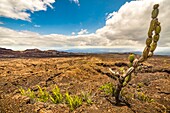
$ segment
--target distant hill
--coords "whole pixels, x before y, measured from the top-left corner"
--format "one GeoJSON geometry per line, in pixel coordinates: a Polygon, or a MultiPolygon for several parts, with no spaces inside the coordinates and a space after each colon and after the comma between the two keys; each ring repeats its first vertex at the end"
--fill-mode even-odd
{"type": "Polygon", "coordinates": [[[14,51],[10,49],[2,48],[0,48],[0,58],[13,58],[28,57],[37,57],[41,58],[42,57],[53,57],[68,56],[72,56],[77,55],[77,54],[69,52],[66,52],[54,50],[50,50],[42,51],[38,49],[27,49],[23,51],[14,51]]]}
{"type": "MultiPolygon", "coordinates": [[[[52,50],[47,50],[43,51],[35,48],[36,49],[27,49],[23,51],[15,51],[11,49],[1,48],[0,46],[0,58],[14,58],[31,57],[39,58],[48,57],[61,57],[78,56],[86,55],[101,54],[127,54],[132,53],[140,55],[143,53],[140,51],[134,51],[130,49],[126,48],[127,49],[123,49],[119,48],[120,49],[114,48],[97,48],[91,49],[93,48],[78,49],[80,48],[75,49],[71,49],[62,51],[52,50]]],[[[156,52],[155,55],[163,55],[168,56],[170,55],[170,51],[162,51],[160,52],[156,52]]]]}

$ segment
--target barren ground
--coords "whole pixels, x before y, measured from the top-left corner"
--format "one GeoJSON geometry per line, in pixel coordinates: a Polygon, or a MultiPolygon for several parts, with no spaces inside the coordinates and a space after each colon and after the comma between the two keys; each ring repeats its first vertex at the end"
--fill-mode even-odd
{"type": "Polygon", "coordinates": [[[106,97],[99,89],[99,87],[106,83],[111,82],[116,84],[116,80],[114,80],[108,77],[111,74],[108,69],[109,67],[116,71],[123,67],[127,69],[127,65],[128,61],[127,59],[128,55],[110,54],[105,54],[101,55],[97,55],[79,57],[57,58],[42,58],[4,59],[0,59],[0,113],[66,113],[70,112],[68,107],[64,104],[53,104],[50,102],[43,103],[43,102],[32,101],[27,97],[21,95],[18,89],[22,86],[24,88],[30,88],[36,92],[37,90],[36,84],[46,88],[47,91],[52,89],[55,83],[60,89],[63,94],[67,91],[71,94],[79,95],[83,92],[91,92],[92,96],[93,104],[88,106],[85,102],[84,104],[71,112],[80,113],[166,113],[170,112],[170,57],[157,56],[149,59],[148,61],[143,63],[143,67],[137,75],[138,76],[133,75],[132,79],[128,85],[124,89],[127,95],[136,94],[136,92],[141,92],[154,100],[155,101],[150,103],[148,102],[142,101],[136,98],[128,98],[128,102],[130,103],[131,107],[125,106],[126,105],[119,106],[115,106],[114,103],[115,102],[114,98],[106,97]],[[138,83],[142,84],[139,89],[138,83]]]}

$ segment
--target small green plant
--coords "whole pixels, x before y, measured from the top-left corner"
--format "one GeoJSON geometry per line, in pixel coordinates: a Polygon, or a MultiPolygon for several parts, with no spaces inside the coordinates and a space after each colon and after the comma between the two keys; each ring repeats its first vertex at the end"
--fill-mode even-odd
{"type": "Polygon", "coordinates": [[[22,86],[20,89],[19,87],[19,90],[21,94],[22,95],[26,96],[26,92],[24,88],[23,90],[22,86]]]}
{"type": "Polygon", "coordinates": [[[58,87],[57,85],[52,91],[52,94],[54,95],[49,95],[50,98],[53,103],[58,104],[56,103],[61,103],[63,100],[63,95],[61,93],[59,88],[58,87]]]}
{"type": "Polygon", "coordinates": [[[109,94],[114,95],[114,92],[115,88],[113,84],[111,83],[107,83],[103,85],[99,88],[99,89],[105,93],[107,95],[111,95],[109,94]]]}
{"type": "Polygon", "coordinates": [[[82,100],[79,96],[75,95],[73,98],[73,106],[76,108],[82,105],[82,100]]]}
{"type": "Polygon", "coordinates": [[[64,97],[62,94],[58,86],[54,86],[56,87],[50,92],[52,93],[50,96],[49,92],[48,92],[44,89],[43,89],[38,85],[37,84],[38,90],[38,94],[37,92],[35,96],[35,92],[33,91],[29,88],[26,90],[21,87],[20,89],[19,87],[19,90],[21,94],[22,95],[30,97],[32,99],[36,99],[37,101],[46,102],[50,100],[52,100],[50,101],[56,104],[61,103],[62,103],[62,102],[67,104],[70,108],[71,112],[72,111],[82,105],[83,101],[87,103],[89,105],[91,105],[93,103],[91,98],[90,93],[82,93],[82,95],[81,96],[75,95],[70,96],[68,92],[67,91],[64,97]]]}
{"type": "Polygon", "coordinates": [[[90,98],[86,100],[86,101],[88,105],[92,105],[93,103],[92,99],[90,98]]]}
{"type": "Polygon", "coordinates": [[[28,87],[27,95],[32,99],[34,99],[36,97],[34,91],[33,91],[29,88],[28,87]]]}
{"type": "Polygon", "coordinates": [[[32,91],[29,87],[28,90],[26,90],[21,87],[19,90],[21,94],[22,95],[30,97],[32,99],[34,99],[36,97],[34,91],[32,91]]]}
{"type": "Polygon", "coordinates": [[[125,71],[124,67],[120,67],[122,68],[119,68],[119,72],[123,74],[125,73],[125,71]]]}
{"type": "Polygon", "coordinates": [[[70,108],[71,112],[72,111],[78,107],[82,105],[82,99],[76,95],[72,97],[72,95],[71,97],[67,91],[65,95],[66,97],[66,102],[70,108]]]}
{"type": "Polygon", "coordinates": [[[90,93],[86,93],[82,92],[82,100],[85,102],[89,105],[91,105],[93,102],[91,98],[90,93]]]}
{"type": "Polygon", "coordinates": [[[39,90],[38,91],[38,99],[37,97],[38,101],[45,102],[49,99],[49,93],[45,90],[43,90],[38,84],[37,86],[39,90]]]}
{"type": "Polygon", "coordinates": [[[151,103],[152,102],[154,102],[154,99],[152,99],[148,96],[141,92],[137,92],[136,97],[138,100],[151,103]]]}

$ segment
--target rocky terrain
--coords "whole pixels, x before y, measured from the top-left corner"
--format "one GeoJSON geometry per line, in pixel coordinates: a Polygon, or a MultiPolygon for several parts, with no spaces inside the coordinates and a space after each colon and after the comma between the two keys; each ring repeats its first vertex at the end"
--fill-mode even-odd
{"type": "MultiPolygon", "coordinates": [[[[107,95],[99,89],[103,84],[110,83],[116,84],[116,80],[109,77],[111,74],[107,68],[112,68],[112,70],[120,70],[123,66],[124,70],[128,68],[128,59],[127,61],[128,54],[99,54],[97,55],[89,55],[80,57],[76,57],[44,58],[15,58],[11,59],[7,58],[1,58],[0,61],[0,113],[67,113],[71,112],[76,113],[166,113],[170,112],[170,57],[166,56],[155,56],[147,61],[143,63],[142,67],[137,74],[138,75],[133,75],[132,79],[128,85],[124,89],[124,96],[127,97],[127,100],[130,106],[123,105],[117,106],[115,104],[115,100],[111,96],[107,95]],[[53,104],[51,101],[43,102],[36,101],[26,96],[21,95],[19,88],[22,87],[25,89],[31,88],[36,94],[37,90],[37,84],[48,91],[49,91],[56,85],[61,89],[61,93],[65,94],[67,91],[72,95],[79,95],[83,92],[90,92],[91,98],[93,103],[90,105],[84,102],[81,106],[72,111],[70,109],[65,103],[53,104]],[[142,93],[144,97],[148,97],[155,100],[151,102],[145,101],[134,96],[127,96],[130,95],[135,95],[139,93],[142,93]]],[[[29,50],[23,52],[29,52],[29,50]]]]}
{"type": "Polygon", "coordinates": [[[27,49],[23,51],[14,51],[10,49],[2,48],[0,48],[0,58],[16,58],[31,57],[41,58],[44,57],[59,57],[63,56],[61,57],[73,56],[78,55],[78,54],[66,52],[61,51],[51,50],[42,51],[38,49],[27,49]]]}

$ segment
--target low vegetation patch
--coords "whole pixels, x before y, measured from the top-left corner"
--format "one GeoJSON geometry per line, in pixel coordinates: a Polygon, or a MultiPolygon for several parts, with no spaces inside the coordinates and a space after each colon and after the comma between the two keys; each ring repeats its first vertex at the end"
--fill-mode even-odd
{"type": "Polygon", "coordinates": [[[65,95],[65,99],[66,103],[70,108],[71,111],[77,108],[82,105],[82,100],[79,96],[75,95],[73,96],[69,95],[68,91],[65,95]]]}
{"type": "Polygon", "coordinates": [[[135,98],[136,98],[141,101],[150,103],[156,101],[145,94],[141,92],[137,92],[135,96],[134,94],[135,98]]]}
{"type": "Polygon", "coordinates": [[[57,85],[52,91],[52,95],[49,95],[50,98],[52,102],[56,104],[64,102],[63,101],[63,95],[61,93],[59,88],[58,87],[57,85]]]}
{"type": "Polygon", "coordinates": [[[91,93],[87,92],[82,92],[82,97],[83,101],[87,103],[87,105],[91,105],[93,103],[91,93]]]}
{"type": "MultiPolygon", "coordinates": [[[[143,102],[148,102],[149,103],[154,102],[156,101],[145,94],[146,93],[141,92],[133,93],[129,93],[123,89],[124,90],[121,90],[120,94],[125,98],[127,99],[125,100],[132,99],[137,99],[143,102]]],[[[103,85],[98,89],[100,90],[107,96],[111,95],[114,96],[115,94],[115,86],[111,83],[107,83],[103,85]]],[[[141,83],[140,82],[140,86],[144,86],[142,85],[141,84],[143,83],[141,83]]]]}
{"type": "Polygon", "coordinates": [[[33,91],[29,88],[26,90],[21,87],[20,89],[19,87],[19,90],[21,94],[22,95],[30,97],[32,99],[34,99],[36,97],[34,91],[33,91]]]}
{"type": "Polygon", "coordinates": [[[39,85],[37,86],[39,90],[38,89],[38,93],[37,97],[38,101],[44,102],[48,101],[49,97],[49,93],[44,89],[44,91],[39,85]]]}
{"type": "Polygon", "coordinates": [[[104,94],[109,95],[114,95],[115,86],[111,83],[107,83],[105,84],[101,86],[100,85],[99,91],[100,89],[103,93],[104,91],[104,94]]]}
{"type": "Polygon", "coordinates": [[[60,91],[60,88],[57,86],[50,91],[48,93],[45,88],[41,88],[38,84],[37,86],[38,88],[38,92],[33,91],[29,88],[26,90],[21,87],[20,89],[19,87],[19,90],[21,94],[22,95],[30,97],[30,98],[35,100],[36,101],[47,102],[51,102],[55,104],[64,103],[62,104],[67,104],[71,111],[72,111],[77,108],[81,106],[83,103],[84,102],[88,104],[86,105],[91,105],[93,103],[92,99],[90,95],[90,93],[86,92],[88,93],[82,93],[80,96],[76,95],[71,95],[67,92],[64,94],[63,95],[60,91]]]}

